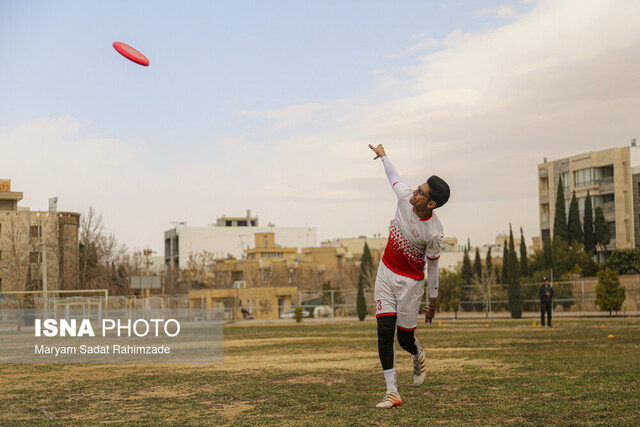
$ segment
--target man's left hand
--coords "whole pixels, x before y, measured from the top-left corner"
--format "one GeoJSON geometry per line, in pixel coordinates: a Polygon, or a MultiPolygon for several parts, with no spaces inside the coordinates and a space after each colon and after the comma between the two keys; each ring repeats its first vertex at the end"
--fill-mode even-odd
{"type": "Polygon", "coordinates": [[[427,325],[431,323],[432,323],[432,319],[434,318],[437,306],[426,306],[422,308],[422,310],[425,314],[425,324],[427,325]]]}

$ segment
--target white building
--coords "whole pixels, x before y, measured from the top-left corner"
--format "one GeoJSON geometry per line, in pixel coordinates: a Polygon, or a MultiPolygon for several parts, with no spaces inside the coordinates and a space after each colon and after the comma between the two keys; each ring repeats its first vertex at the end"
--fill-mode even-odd
{"type": "Polygon", "coordinates": [[[231,256],[241,260],[244,256],[244,250],[254,246],[255,242],[255,233],[274,232],[277,237],[278,247],[292,247],[299,248],[317,246],[317,229],[313,227],[278,227],[272,224],[265,226],[259,226],[258,217],[251,217],[249,210],[246,217],[226,217],[218,218],[215,224],[211,224],[207,226],[191,227],[183,223],[177,224],[175,228],[165,231],[165,268],[172,269],[177,267],[185,268],[190,255],[202,251],[208,251],[216,258],[226,258],[231,256]]]}

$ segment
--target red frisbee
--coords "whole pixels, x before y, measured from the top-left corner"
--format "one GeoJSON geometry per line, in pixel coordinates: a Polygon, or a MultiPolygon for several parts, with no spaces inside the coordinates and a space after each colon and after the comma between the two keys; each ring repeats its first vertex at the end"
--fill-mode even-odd
{"type": "Polygon", "coordinates": [[[144,66],[148,66],[150,62],[144,55],[137,50],[130,46],[124,43],[120,42],[114,42],[113,46],[115,50],[126,58],[140,65],[144,66]]]}

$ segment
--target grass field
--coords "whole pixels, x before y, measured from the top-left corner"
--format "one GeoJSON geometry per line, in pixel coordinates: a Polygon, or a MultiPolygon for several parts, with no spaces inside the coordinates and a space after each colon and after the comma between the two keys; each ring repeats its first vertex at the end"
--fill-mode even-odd
{"type": "Polygon", "coordinates": [[[218,365],[35,365],[3,364],[0,368],[0,425],[29,425],[37,421],[48,425],[123,423],[142,425],[174,424],[191,425],[330,425],[530,424],[537,425],[559,424],[640,425],[640,318],[626,319],[558,319],[554,328],[531,328],[531,321],[488,321],[446,322],[446,326],[419,326],[417,333],[424,346],[428,361],[427,382],[419,389],[411,387],[411,358],[398,347],[398,383],[405,405],[391,410],[374,409],[386,389],[377,356],[376,333],[372,321],[347,323],[314,323],[241,326],[225,326],[225,362],[218,365]]]}

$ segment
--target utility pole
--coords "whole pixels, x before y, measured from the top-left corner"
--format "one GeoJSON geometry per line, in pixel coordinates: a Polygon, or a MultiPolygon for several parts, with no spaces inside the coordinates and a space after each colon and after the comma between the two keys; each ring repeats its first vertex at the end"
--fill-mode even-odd
{"type": "Polygon", "coordinates": [[[41,215],[41,223],[40,227],[41,237],[42,264],[43,272],[42,271],[43,289],[43,302],[45,313],[48,308],[48,297],[47,264],[47,258],[46,235],[46,228],[47,220],[43,220],[41,215]]]}
{"type": "MultiPolygon", "coordinates": [[[[150,267],[149,256],[151,256],[154,252],[154,251],[150,249],[147,246],[147,248],[143,250],[143,254],[145,257],[145,262],[146,264],[145,269],[145,273],[146,277],[151,275],[150,271],[150,267]]],[[[151,296],[150,295],[150,289],[146,289],[145,292],[147,297],[151,296]]]]}

